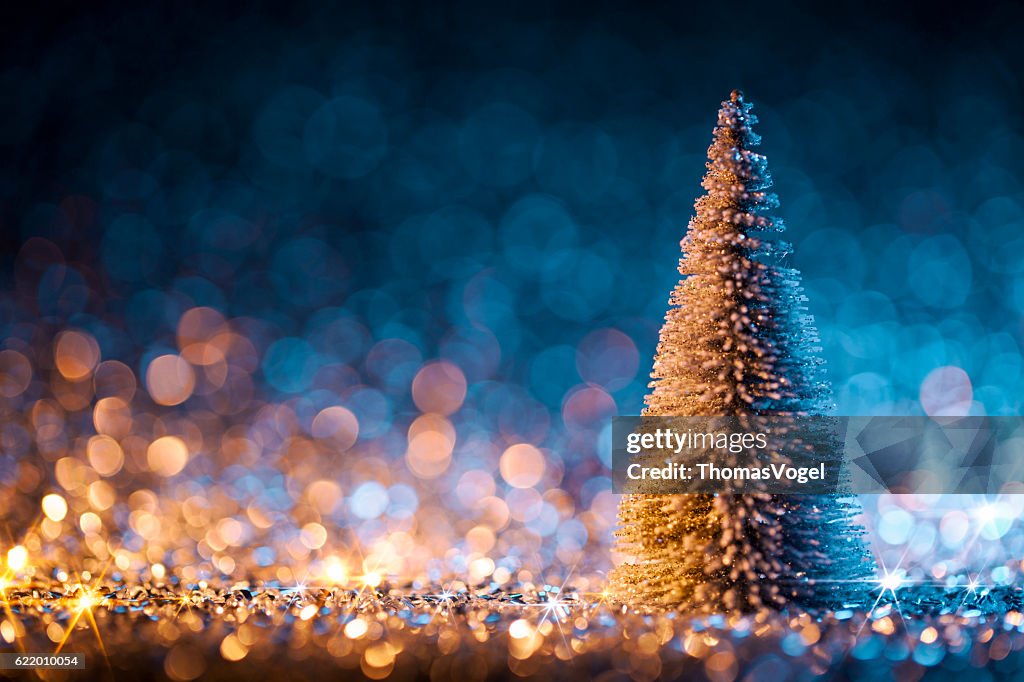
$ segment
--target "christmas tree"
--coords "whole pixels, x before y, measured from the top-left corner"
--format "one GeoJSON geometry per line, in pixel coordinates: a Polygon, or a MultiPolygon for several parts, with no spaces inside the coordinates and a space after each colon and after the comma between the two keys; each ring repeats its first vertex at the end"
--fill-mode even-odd
{"type": "MultiPolygon", "coordinates": [[[[784,226],[769,213],[778,206],[764,157],[750,150],[761,141],[751,128],[756,121],[739,90],[721,105],[702,185],[707,193],[695,201],[696,213],[681,244],[684,254],[678,269],[683,277],[670,296],[670,307],[660,334],[644,415],[752,417],[825,414],[831,409],[830,394],[812,317],[807,313],[799,272],[784,265],[789,248],[778,236],[784,226]]],[[[808,607],[833,607],[862,600],[869,591],[875,566],[864,544],[863,531],[852,519],[859,509],[851,495],[780,496],[763,493],[742,494],[625,495],[619,506],[618,550],[635,558],[612,571],[610,593],[627,603],[668,606],[695,613],[747,612],[796,604],[808,607]]]]}

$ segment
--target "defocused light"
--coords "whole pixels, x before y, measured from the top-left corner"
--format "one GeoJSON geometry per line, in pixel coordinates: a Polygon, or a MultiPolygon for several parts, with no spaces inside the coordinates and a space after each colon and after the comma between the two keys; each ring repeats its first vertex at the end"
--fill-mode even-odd
{"type": "Polygon", "coordinates": [[[25,356],[13,350],[2,350],[0,354],[0,396],[7,398],[14,398],[22,394],[29,385],[32,378],[32,369],[31,365],[25,356]]]}
{"type": "Polygon", "coordinates": [[[328,439],[333,447],[340,451],[346,450],[354,445],[359,435],[359,426],[357,418],[350,410],[340,406],[331,406],[320,411],[313,420],[311,433],[315,438],[328,439]]]}
{"type": "Polygon", "coordinates": [[[325,561],[325,573],[328,581],[334,584],[344,584],[348,577],[346,568],[342,560],[334,556],[330,556],[325,561]]]}
{"type": "Polygon", "coordinates": [[[412,385],[412,393],[416,406],[424,412],[448,415],[458,410],[464,400],[467,389],[466,379],[460,369],[452,363],[442,361],[427,364],[417,373],[412,385]]]}
{"type": "Polygon", "coordinates": [[[427,430],[419,433],[410,439],[406,455],[406,460],[410,470],[421,478],[428,479],[436,478],[445,472],[449,466],[454,445],[454,441],[440,431],[427,430]]]}
{"type": "Polygon", "coordinates": [[[22,545],[17,545],[8,551],[7,556],[7,563],[10,569],[14,571],[19,571],[25,568],[28,562],[28,550],[22,545]]]}
{"type": "Polygon", "coordinates": [[[537,484],[543,476],[545,469],[545,460],[543,454],[534,446],[523,443],[508,447],[501,456],[499,466],[502,477],[508,484],[516,488],[529,488],[537,484]]]}
{"type": "Polygon", "coordinates": [[[884,591],[889,591],[893,593],[902,586],[904,579],[902,574],[898,572],[886,572],[879,580],[879,584],[884,591]]]}
{"type": "Polygon", "coordinates": [[[365,635],[368,630],[368,625],[366,621],[361,618],[355,618],[344,626],[344,635],[350,639],[358,639],[365,635]]]}
{"type": "Polygon", "coordinates": [[[79,521],[79,525],[84,533],[98,533],[102,528],[102,521],[98,515],[93,512],[87,512],[82,514],[79,521]]]}
{"type": "Polygon", "coordinates": [[[152,441],[147,450],[147,461],[150,467],[154,472],[166,477],[173,476],[182,471],[187,463],[189,455],[187,447],[180,438],[173,436],[165,436],[152,441]]]}
{"type": "Polygon", "coordinates": [[[219,650],[224,659],[228,661],[235,662],[242,660],[248,653],[249,649],[242,643],[237,635],[233,633],[226,636],[222,641],[219,650]]]}
{"type": "Polygon", "coordinates": [[[223,314],[211,307],[195,307],[183,313],[178,322],[176,338],[179,350],[184,351],[192,345],[211,340],[227,327],[226,321],[223,314]]]}
{"type": "Polygon", "coordinates": [[[921,385],[919,398],[923,408],[928,416],[961,416],[969,414],[973,397],[973,388],[970,378],[964,370],[955,366],[943,366],[935,369],[927,375],[921,385]]]}
{"type": "Polygon", "coordinates": [[[55,363],[62,376],[71,381],[79,381],[88,377],[99,361],[100,353],[99,347],[95,339],[90,335],[83,332],[69,331],[58,335],[55,347],[55,363]]]}
{"type": "Polygon", "coordinates": [[[322,479],[310,484],[306,492],[307,497],[312,505],[322,514],[329,514],[333,512],[338,505],[341,499],[341,487],[334,481],[322,479]]]}
{"type": "Polygon", "coordinates": [[[364,586],[375,588],[379,586],[383,581],[383,577],[379,572],[371,571],[361,576],[360,580],[364,586]]]}
{"type": "Polygon", "coordinates": [[[77,606],[80,611],[84,611],[89,609],[96,604],[96,601],[91,593],[85,592],[77,601],[77,606]]]}
{"type": "Polygon", "coordinates": [[[116,360],[108,360],[99,364],[96,368],[93,375],[94,386],[96,395],[98,399],[117,398],[122,405],[133,399],[137,386],[137,382],[133,371],[125,364],[116,360]]]}
{"type": "Polygon", "coordinates": [[[118,397],[109,397],[98,400],[93,409],[93,423],[97,433],[115,439],[123,438],[129,434],[133,421],[130,407],[125,401],[118,397]]]}
{"type": "Polygon", "coordinates": [[[387,491],[379,482],[371,481],[357,487],[350,498],[349,503],[350,508],[357,517],[363,519],[371,519],[379,517],[386,510],[389,500],[387,491]]]}
{"type": "Polygon", "coordinates": [[[522,639],[530,636],[534,631],[534,627],[525,619],[518,619],[510,624],[509,629],[509,636],[515,639],[522,639]]]}
{"type": "Polygon", "coordinates": [[[633,340],[621,331],[614,329],[601,329],[590,333],[579,343],[576,354],[576,366],[580,376],[585,381],[599,385],[607,390],[616,391],[627,385],[636,375],[639,365],[639,355],[633,340]]]}
{"type": "Polygon", "coordinates": [[[48,494],[43,497],[42,502],[42,508],[45,515],[51,520],[57,522],[63,520],[67,514],[68,508],[67,503],[63,497],[57,494],[48,494]]]}
{"type": "Polygon", "coordinates": [[[302,527],[300,537],[302,542],[308,549],[319,549],[324,545],[327,539],[327,533],[323,526],[319,523],[311,522],[302,527]]]}
{"type": "Polygon", "coordinates": [[[195,387],[195,374],[190,364],[180,356],[170,354],[160,356],[151,361],[146,371],[146,385],[151,397],[156,404],[171,406],[181,404],[191,396],[195,387]]]}
{"type": "Polygon", "coordinates": [[[100,475],[111,476],[117,473],[122,468],[124,461],[124,454],[118,442],[109,436],[100,435],[90,438],[86,448],[89,461],[92,466],[100,475]]]}
{"type": "Polygon", "coordinates": [[[911,535],[915,524],[914,517],[904,509],[896,508],[883,513],[878,523],[878,535],[886,542],[892,545],[900,545],[906,542],[911,535]]]}
{"type": "Polygon", "coordinates": [[[990,522],[996,518],[998,511],[996,506],[990,503],[986,503],[976,508],[974,512],[978,519],[983,523],[990,522]]]}

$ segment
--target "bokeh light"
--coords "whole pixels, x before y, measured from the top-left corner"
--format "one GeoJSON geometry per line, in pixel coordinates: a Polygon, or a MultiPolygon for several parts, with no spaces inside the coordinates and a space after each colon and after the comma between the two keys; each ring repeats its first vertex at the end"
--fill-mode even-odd
{"type": "Polygon", "coordinates": [[[88,377],[99,360],[100,351],[96,340],[90,335],[75,331],[68,331],[59,335],[56,341],[54,352],[55,365],[63,377],[71,381],[79,381],[88,377]]]}
{"type": "Polygon", "coordinates": [[[195,386],[195,376],[191,365],[184,359],[178,355],[168,354],[154,358],[149,364],[146,371],[146,386],[153,401],[157,404],[171,406],[185,402],[191,395],[195,386]]]}
{"type": "Polygon", "coordinates": [[[146,460],[149,466],[155,473],[167,477],[173,476],[181,471],[188,462],[189,453],[186,445],[180,438],[173,436],[163,436],[153,441],[146,450],[146,460]]]}
{"type": "Polygon", "coordinates": [[[62,521],[67,514],[68,510],[67,503],[63,497],[58,494],[53,493],[43,496],[42,503],[42,508],[44,513],[49,520],[56,522],[62,521]]]}
{"type": "Polygon", "coordinates": [[[465,399],[467,387],[466,380],[460,369],[454,364],[442,361],[425,365],[416,375],[412,384],[412,397],[417,407],[424,412],[448,415],[457,411],[465,399]]]}
{"type": "Polygon", "coordinates": [[[499,466],[502,477],[508,484],[515,488],[530,488],[540,482],[545,470],[545,460],[543,454],[536,448],[528,444],[518,444],[510,447],[503,452],[499,462],[499,466]]]}

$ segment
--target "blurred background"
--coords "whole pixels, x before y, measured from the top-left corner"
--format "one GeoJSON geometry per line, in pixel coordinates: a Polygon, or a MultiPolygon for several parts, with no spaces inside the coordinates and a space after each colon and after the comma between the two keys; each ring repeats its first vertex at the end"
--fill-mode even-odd
{"type": "MultiPolygon", "coordinates": [[[[566,578],[597,585],[608,566],[617,499],[610,491],[609,416],[640,412],[654,348],[719,104],[737,86],[753,101],[796,265],[802,270],[834,386],[838,415],[1020,414],[1024,293],[1024,130],[1018,40],[1023,14],[1013,3],[876,9],[842,2],[824,15],[813,3],[633,7],[622,4],[488,6],[464,5],[215,10],[172,6],[89,10],[54,6],[4,20],[0,80],[0,498],[0,544],[67,571],[113,560],[117,576],[348,581],[352,575],[501,584],[566,578]]],[[[966,572],[996,583],[1014,581],[1021,557],[1020,498],[864,498],[874,550],[918,579],[941,580],[966,572]]]]}

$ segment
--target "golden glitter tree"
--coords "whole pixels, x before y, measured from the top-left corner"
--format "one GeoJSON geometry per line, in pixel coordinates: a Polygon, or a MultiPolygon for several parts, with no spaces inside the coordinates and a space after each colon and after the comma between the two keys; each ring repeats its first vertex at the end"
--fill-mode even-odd
{"type": "MultiPolygon", "coordinates": [[[[778,206],[764,156],[750,150],[761,141],[750,127],[757,121],[738,90],[721,107],[702,185],[707,193],[695,201],[695,214],[681,243],[684,255],[678,268],[683,277],[674,289],[658,345],[644,414],[656,416],[759,416],[827,413],[830,408],[830,393],[812,317],[807,313],[799,272],[782,264],[790,247],[776,237],[784,226],[769,213],[778,206]]],[[[853,520],[858,504],[848,496],[788,496],[753,494],[624,495],[619,507],[618,551],[635,558],[612,571],[609,592],[626,603],[672,607],[694,613],[747,612],[795,603],[816,608],[859,602],[867,592],[874,569],[859,526],[853,520]]]]}

